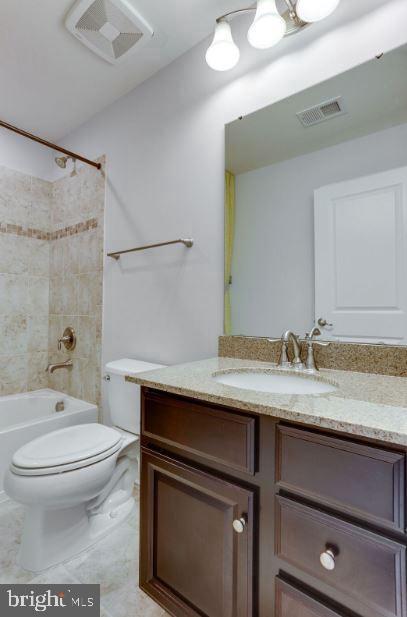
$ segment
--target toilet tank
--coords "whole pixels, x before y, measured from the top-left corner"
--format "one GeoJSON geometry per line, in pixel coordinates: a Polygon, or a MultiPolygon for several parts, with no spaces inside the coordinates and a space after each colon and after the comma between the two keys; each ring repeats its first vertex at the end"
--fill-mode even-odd
{"type": "Polygon", "coordinates": [[[111,417],[113,425],[132,433],[140,435],[140,387],[133,383],[125,381],[125,375],[133,376],[139,373],[164,367],[164,365],[149,363],[137,360],[124,358],[107,363],[105,367],[107,382],[108,399],[111,417]]]}

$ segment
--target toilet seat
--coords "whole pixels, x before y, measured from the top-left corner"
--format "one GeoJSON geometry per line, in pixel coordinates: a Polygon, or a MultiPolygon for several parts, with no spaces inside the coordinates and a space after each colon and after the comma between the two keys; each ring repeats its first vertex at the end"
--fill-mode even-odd
{"type": "Polygon", "coordinates": [[[122,435],[114,429],[100,424],[87,424],[74,426],[58,430],[35,439],[16,451],[13,456],[10,468],[14,474],[28,476],[35,476],[57,474],[85,467],[91,465],[117,453],[122,447],[123,439],[122,435]]]}

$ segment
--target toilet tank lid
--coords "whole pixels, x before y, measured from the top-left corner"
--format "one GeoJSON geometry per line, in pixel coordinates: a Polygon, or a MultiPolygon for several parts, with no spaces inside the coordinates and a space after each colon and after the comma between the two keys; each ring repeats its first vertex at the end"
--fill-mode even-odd
{"type": "Polygon", "coordinates": [[[129,375],[131,376],[141,372],[152,370],[165,367],[165,365],[146,362],[139,360],[125,358],[123,359],[117,360],[107,363],[105,367],[107,373],[115,374],[120,375],[129,375]]]}

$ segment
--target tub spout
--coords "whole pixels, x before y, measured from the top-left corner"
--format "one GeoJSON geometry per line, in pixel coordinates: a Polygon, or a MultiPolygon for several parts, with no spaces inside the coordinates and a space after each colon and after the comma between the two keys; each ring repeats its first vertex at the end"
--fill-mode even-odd
{"type": "Polygon", "coordinates": [[[71,359],[69,359],[64,362],[60,363],[50,364],[47,366],[46,371],[50,374],[57,370],[65,368],[69,369],[73,367],[73,363],[71,359]]]}

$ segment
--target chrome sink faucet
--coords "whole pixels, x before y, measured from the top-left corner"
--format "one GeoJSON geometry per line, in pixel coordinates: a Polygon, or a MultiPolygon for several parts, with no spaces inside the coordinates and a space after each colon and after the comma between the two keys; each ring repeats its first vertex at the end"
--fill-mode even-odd
{"type": "Polygon", "coordinates": [[[301,347],[298,336],[291,331],[292,330],[288,330],[281,336],[282,346],[281,353],[279,362],[278,366],[281,368],[293,368],[297,370],[302,370],[305,368],[304,364],[301,359],[301,347]],[[289,360],[288,353],[288,345],[290,341],[292,341],[294,353],[294,356],[292,361],[289,360]]]}

